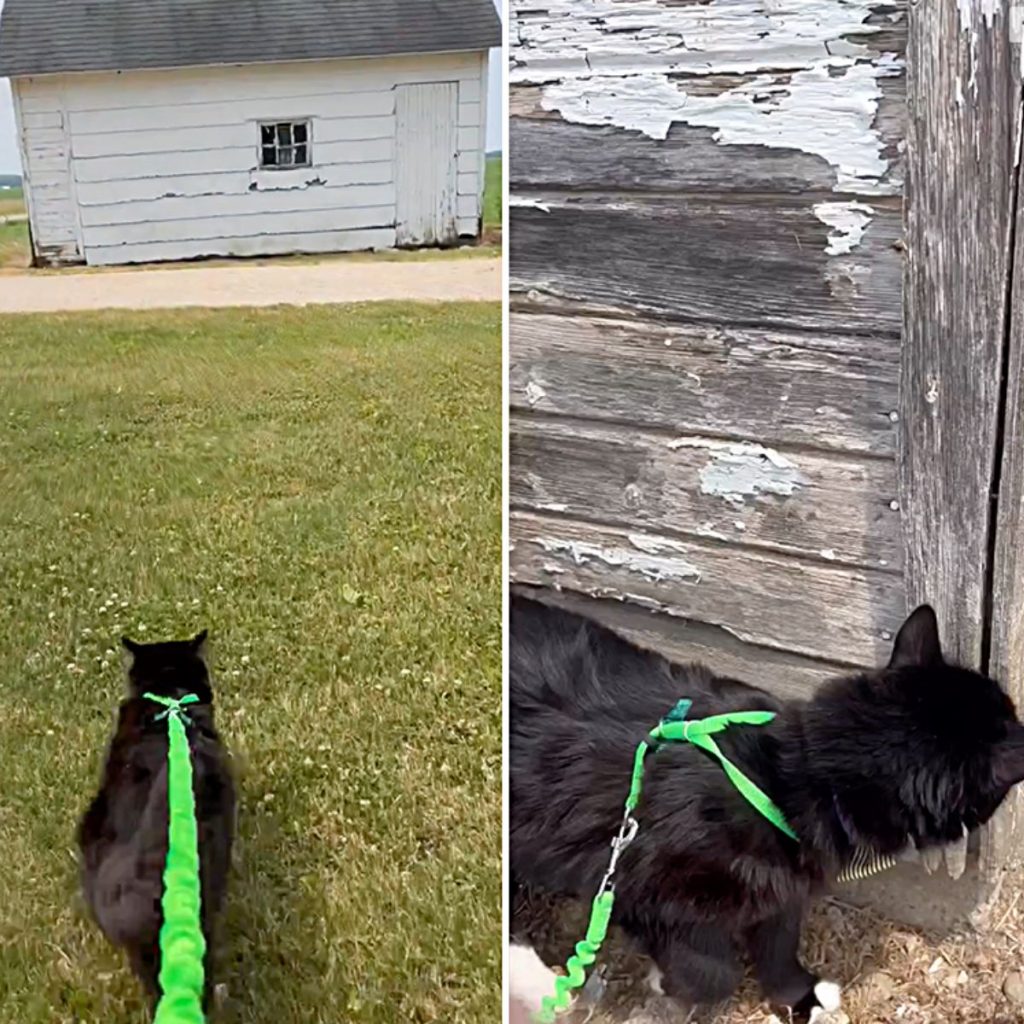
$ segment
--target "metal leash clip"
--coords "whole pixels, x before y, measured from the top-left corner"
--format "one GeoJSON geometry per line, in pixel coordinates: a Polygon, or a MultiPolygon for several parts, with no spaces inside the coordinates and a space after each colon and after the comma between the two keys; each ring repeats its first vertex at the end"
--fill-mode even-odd
{"type": "Polygon", "coordinates": [[[618,862],[622,854],[635,839],[639,829],[639,822],[628,809],[624,816],[618,833],[611,842],[612,852],[606,872],[601,882],[598,892],[599,896],[609,891],[614,891],[614,886],[612,880],[616,870],[618,862]]]}

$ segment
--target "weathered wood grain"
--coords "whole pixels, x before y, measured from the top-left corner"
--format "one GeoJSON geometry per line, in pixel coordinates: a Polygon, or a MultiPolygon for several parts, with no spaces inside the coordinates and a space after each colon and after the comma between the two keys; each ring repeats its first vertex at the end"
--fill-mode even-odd
{"type": "Polygon", "coordinates": [[[908,601],[933,601],[941,622],[943,641],[950,654],[975,667],[981,663],[989,537],[990,497],[999,424],[1005,304],[1009,265],[1008,243],[1017,109],[1011,99],[1012,65],[1006,30],[1009,0],[964,0],[958,5],[922,0],[910,11],[908,99],[910,114],[907,162],[906,237],[910,257],[906,262],[900,432],[900,487],[905,537],[908,601]]]}
{"type": "MultiPolygon", "coordinates": [[[[988,671],[1003,684],[1017,705],[1018,713],[1024,713],[1024,204],[1022,194],[1024,167],[1017,163],[1015,188],[1015,225],[1007,348],[1006,403],[998,495],[991,602],[992,630],[988,671]]],[[[984,848],[987,865],[1019,866],[1024,860],[1024,787],[1016,787],[988,831],[984,848]]]]}
{"type": "Polygon", "coordinates": [[[809,659],[743,643],[726,631],[700,622],[668,617],[613,600],[598,600],[578,593],[518,585],[515,590],[526,595],[594,619],[640,646],[655,651],[679,663],[701,663],[710,667],[716,674],[738,679],[764,688],[783,698],[807,698],[824,680],[850,672],[848,667],[809,659]]]}
{"type": "Polygon", "coordinates": [[[510,323],[510,400],[513,408],[725,437],[756,438],[767,444],[810,446],[831,450],[891,455],[894,451],[899,347],[897,339],[784,333],[777,331],[629,322],[613,319],[513,312],[510,323]]]}
{"type": "Polygon", "coordinates": [[[703,542],[679,540],[641,530],[580,523],[568,519],[516,512],[510,516],[510,571],[513,582],[565,588],[598,597],[627,601],[668,615],[701,621],[727,630],[745,642],[851,665],[872,665],[886,658],[904,613],[902,580],[898,576],[873,570],[853,570],[750,549],[739,552],[703,542]]]}
{"type": "MultiPolygon", "coordinates": [[[[1015,555],[1004,553],[1002,571],[991,563],[991,545],[998,547],[991,496],[999,455],[1012,214],[1016,180],[1015,139],[1020,113],[1018,62],[1010,44],[1011,0],[964,0],[956,5],[923,0],[911,8],[908,39],[910,128],[907,153],[906,240],[909,249],[905,285],[900,447],[900,488],[904,514],[908,601],[929,600],[937,606],[945,648],[966,665],[981,666],[987,657],[985,636],[990,586],[1013,571],[1015,555]]],[[[1017,829],[1010,813],[995,820],[982,838],[981,873],[994,881],[1014,844],[1017,829]]],[[[996,627],[998,658],[1003,667],[1014,646],[1010,621],[996,627]]],[[[1008,454],[1008,485],[1017,472],[1015,456],[1008,454]]],[[[1008,507],[1002,515],[1009,530],[1016,513],[1008,507]]],[[[1006,610],[991,606],[996,623],[1006,610]]]]}
{"type": "Polygon", "coordinates": [[[510,442],[510,499],[513,506],[538,512],[556,511],[579,520],[609,523],[794,554],[808,558],[897,571],[902,558],[899,514],[889,507],[895,496],[895,464],[891,460],[825,455],[816,452],[766,448],[753,442],[734,443],[690,435],[676,437],[611,426],[517,416],[512,419],[510,442]]]}
{"type": "Polygon", "coordinates": [[[802,199],[782,196],[679,197],[645,196],[627,198],[590,195],[573,199],[542,194],[534,198],[545,208],[511,208],[511,289],[517,292],[537,291],[579,301],[678,319],[737,324],[804,328],[835,333],[898,334],[900,327],[900,255],[893,246],[901,234],[900,212],[877,204],[859,242],[842,256],[828,254],[831,230],[802,199]]]}

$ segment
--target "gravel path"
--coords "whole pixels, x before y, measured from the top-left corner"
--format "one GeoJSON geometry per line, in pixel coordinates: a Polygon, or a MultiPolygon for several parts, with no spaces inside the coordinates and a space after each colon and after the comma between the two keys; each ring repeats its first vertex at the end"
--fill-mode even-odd
{"type": "Polygon", "coordinates": [[[118,308],[131,309],[325,304],[389,300],[436,301],[501,301],[501,261],[496,259],[467,258],[447,260],[417,261],[326,262],[320,264],[152,269],[102,273],[22,274],[0,277],[0,313],[53,312],[118,308]]]}

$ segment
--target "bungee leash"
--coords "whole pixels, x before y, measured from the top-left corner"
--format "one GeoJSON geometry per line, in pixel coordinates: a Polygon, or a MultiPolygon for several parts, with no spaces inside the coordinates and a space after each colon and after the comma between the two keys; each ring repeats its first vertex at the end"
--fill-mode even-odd
{"type": "Polygon", "coordinates": [[[202,1007],[205,979],[204,961],[206,944],[201,925],[200,871],[192,763],[186,728],[190,721],[185,706],[199,703],[198,695],[190,694],[178,699],[162,697],[148,692],[143,697],[166,707],[155,720],[167,719],[168,729],[168,849],[163,876],[164,888],[162,898],[163,920],[159,937],[161,960],[159,979],[161,994],[153,1024],[204,1024],[205,1019],[202,1007]]]}
{"type": "Polygon", "coordinates": [[[540,1024],[554,1024],[558,1015],[570,1007],[574,990],[582,987],[586,979],[586,968],[594,963],[606,936],[613,908],[615,891],[614,878],[621,855],[637,836],[640,824],[633,814],[640,800],[646,755],[666,742],[688,742],[709,754],[717,760],[736,789],[759,813],[790,838],[799,842],[799,838],[788,824],[781,810],[764,792],[723,754],[713,736],[733,725],[766,725],[776,717],[773,712],[755,711],[726,713],[702,719],[686,720],[693,701],[683,698],[636,747],[630,786],[619,831],[611,843],[612,850],[608,866],[593,902],[586,937],[575,946],[575,951],[566,964],[566,975],[555,978],[555,994],[544,998],[537,1019],[540,1024]]]}

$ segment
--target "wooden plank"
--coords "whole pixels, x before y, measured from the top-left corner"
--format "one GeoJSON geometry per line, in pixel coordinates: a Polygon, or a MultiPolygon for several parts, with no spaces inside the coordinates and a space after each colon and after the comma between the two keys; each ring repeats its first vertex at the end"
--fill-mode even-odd
{"type": "Polygon", "coordinates": [[[512,7],[517,26],[511,37],[512,82],[538,88],[537,105],[580,125],[610,125],[627,132],[632,143],[643,135],[655,141],[667,140],[680,125],[710,129],[717,147],[749,151],[752,146],[812,156],[831,170],[830,188],[849,194],[897,194],[900,186],[896,143],[903,132],[883,136],[890,124],[878,114],[888,83],[901,75],[904,30],[902,5],[876,0],[817,0],[810,12],[795,4],[769,8],[760,0],[732,0],[728,3],[651,3],[644,0],[591,0],[583,17],[575,0],[515,0],[512,7]],[[842,54],[857,60],[835,60],[842,54]]]}
{"type": "Polygon", "coordinates": [[[298,235],[304,232],[336,232],[360,229],[394,227],[394,205],[343,209],[333,207],[272,215],[253,213],[212,218],[191,218],[169,221],[85,227],[85,247],[93,249],[137,243],[206,241],[235,238],[244,238],[261,234],[298,235]]]}
{"type": "MultiPolygon", "coordinates": [[[[987,659],[986,620],[991,585],[1011,606],[990,605],[995,624],[992,668],[1009,669],[1018,627],[1008,575],[1016,569],[1007,547],[1021,541],[1004,533],[1001,547],[989,494],[996,483],[1011,259],[1010,242],[1016,179],[1016,137],[1021,113],[1017,59],[1010,44],[1011,0],[965,0],[955,6],[924,0],[911,8],[908,50],[912,71],[907,88],[911,115],[907,157],[906,236],[909,249],[905,287],[900,490],[904,511],[908,600],[935,603],[945,648],[962,663],[981,667],[987,659]]],[[[994,882],[1016,843],[1020,827],[1011,808],[984,832],[980,860],[982,875],[994,882]]],[[[1016,457],[1007,452],[1008,507],[1002,513],[1007,530],[1014,530],[1016,457]]]]}
{"type": "MultiPolygon", "coordinates": [[[[512,101],[515,113],[509,124],[511,189],[542,189],[548,186],[604,191],[731,192],[809,193],[833,191],[837,180],[834,167],[820,155],[795,148],[774,148],[760,144],[720,144],[715,127],[695,127],[674,123],[664,140],[610,126],[593,126],[568,122],[555,112],[541,110],[541,90],[513,90],[522,95],[512,101]]],[[[887,116],[878,120],[881,145],[893,154],[880,181],[898,183],[903,175],[900,145],[904,136],[905,89],[903,77],[882,80],[887,116]]],[[[697,80],[690,79],[680,85],[687,90],[697,87],[697,80]]],[[[754,76],[736,76],[727,83],[731,86],[754,76]]],[[[700,87],[706,89],[709,83],[701,80],[700,87]]]]}
{"type": "Polygon", "coordinates": [[[513,408],[725,437],[755,437],[767,444],[808,445],[829,450],[894,454],[899,346],[896,339],[802,334],[693,325],[678,326],[607,319],[513,312],[511,322],[509,395],[513,408]]]}
{"type": "Polygon", "coordinates": [[[393,164],[388,160],[368,163],[347,163],[320,165],[297,172],[271,172],[235,171],[207,174],[191,174],[97,182],[79,182],[77,186],[78,199],[82,206],[100,206],[157,200],[167,197],[193,197],[211,195],[242,195],[257,183],[261,192],[307,187],[308,180],[319,180],[325,189],[342,188],[354,185],[379,185],[393,181],[393,164]]]}
{"type": "Polygon", "coordinates": [[[363,92],[345,95],[332,90],[319,95],[306,95],[298,98],[265,96],[257,100],[252,97],[225,102],[207,102],[196,104],[167,103],[163,106],[133,107],[112,110],[72,112],[70,116],[73,133],[77,138],[91,135],[128,134],[156,129],[169,132],[188,132],[206,127],[221,127],[226,129],[239,124],[253,127],[257,121],[312,119],[334,121],[388,117],[394,113],[394,93],[390,88],[374,92],[363,92]]]}
{"type": "MultiPolygon", "coordinates": [[[[479,78],[479,56],[475,53],[444,53],[381,58],[330,60],[136,71],[114,74],[101,72],[75,75],[76,87],[68,97],[71,111],[103,111],[166,106],[171,98],[180,105],[285,99],[298,102],[305,96],[330,94],[343,95],[389,90],[400,84],[457,80],[470,85],[479,78]]],[[[34,93],[48,85],[45,78],[32,79],[34,93]]]]}
{"type": "MultiPolygon", "coordinates": [[[[1001,457],[992,579],[992,633],[988,671],[1001,682],[1016,703],[1019,714],[1024,714],[1024,200],[1024,165],[1016,165],[1014,240],[1007,346],[1006,407],[1001,457]]],[[[1017,786],[1011,793],[1002,810],[987,830],[983,851],[986,865],[991,872],[996,866],[1019,867],[1024,861],[1024,787],[1017,786]]],[[[1024,73],[1024,52],[1018,70],[1024,73]]],[[[1024,111],[1020,112],[1021,122],[1024,126],[1024,111]]],[[[1016,39],[1019,49],[1023,40],[1016,39]]]]}
{"type": "MultiPolygon", "coordinates": [[[[370,207],[394,206],[395,200],[395,185],[389,181],[382,184],[356,185],[328,190],[322,185],[266,191],[245,189],[235,194],[220,193],[195,196],[166,196],[154,200],[82,206],[81,219],[84,227],[91,228],[118,225],[155,225],[186,220],[207,219],[212,227],[220,220],[236,216],[292,214],[325,210],[352,210],[370,207]]],[[[310,169],[310,174],[315,178],[317,173],[310,169]]]]}
{"type": "Polygon", "coordinates": [[[1011,100],[1012,64],[1006,37],[1007,0],[964,0],[958,6],[924,0],[910,10],[908,103],[911,111],[907,158],[906,235],[909,257],[906,264],[900,431],[900,487],[905,533],[908,600],[934,602],[946,650],[968,665],[981,665],[989,534],[990,494],[999,425],[1001,368],[1009,255],[1006,243],[1009,232],[1017,108],[1011,100]]]}
{"type": "Polygon", "coordinates": [[[86,249],[86,262],[90,265],[111,265],[192,259],[200,257],[241,257],[393,249],[395,244],[395,230],[391,227],[366,229],[275,234],[265,233],[231,238],[143,243],[92,247],[86,249]]]}
{"type": "Polygon", "coordinates": [[[665,197],[652,195],[627,198],[590,195],[573,199],[542,194],[534,198],[541,206],[511,208],[511,288],[518,293],[531,290],[604,307],[720,323],[806,328],[839,333],[898,334],[900,327],[900,255],[893,246],[902,233],[899,209],[875,203],[857,244],[835,256],[836,232],[799,197],[755,195],[665,197]]]}
{"type": "Polygon", "coordinates": [[[644,648],[654,650],[679,664],[700,663],[708,666],[718,675],[738,679],[767,689],[782,698],[793,699],[807,698],[825,680],[850,672],[845,666],[809,659],[743,643],[725,630],[696,621],[667,617],[626,604],[608,600],[598,600],[572,592],[516,585],[515,590],[527,596],[577,613],[597,621],[644,648]]]}
{"type": "MultiPolygon", "coordinates": [[[[75,129],[73,139],[73,149],[75,157],[83,159],[154,154],[201,152],[208,150],[240,148],[254,155],[259,147],[259,122],[247,111],[227,125],[142,129],[131,131],[114,130],[84,135],[75,129]]],[[[351,140],[353,136],[391,140],[393,133],[393,120],[390,116],[381,118],[312,118],[311,132],[314,158],[318,157],[318,147],[327,143],[351,140]]]]}
{"type": "Polygon", "coordinates": [[[555,511],[578,520],[618,524],[625,527],[788,553],[811,559],[898,571],[902,557],[899,514],[891,508],[896,491],[894,460],[825,455],[811,451],[767,448],[752,442],[735,443],[694,436],[660,435],[629,428],[547,419],[524,419],[521,415],[512,418],[510,440],[510,499],[513,506],[536,512],[555,511]]]}
{"type": "Polygon", "coordinates": [[[676,617],[698,620],[727,630],[745,642],[849,665],[873,665],[889,656],[892,637],[904,618],[903,581],[892,574],[871,570],[853,570],[750,549],[740,552],[703,542],[678,540],[638,529],[625,529],[515,511],[510,518],[510,569],[512,581],[541,586],[554,586],[598,597],[626,601],[676,617]]]}
{"type": "MultiPolygon", "coordinates": [[[[254,144],[199,152],[170,152],[155,156],[151,154],[74,159],[75,180],[82,183],[144,179],[230,172],[257,172],[258,149],[254,144]]],[[[374,139],[351,139],[342,141],[317,143],[314,153],[315,170],[321,165],[370,162],[392,159],[394,151],[393,131],[385,137],[374,139]]],[[[270,175],[279,172],[267,171],[270,175]]]]}

